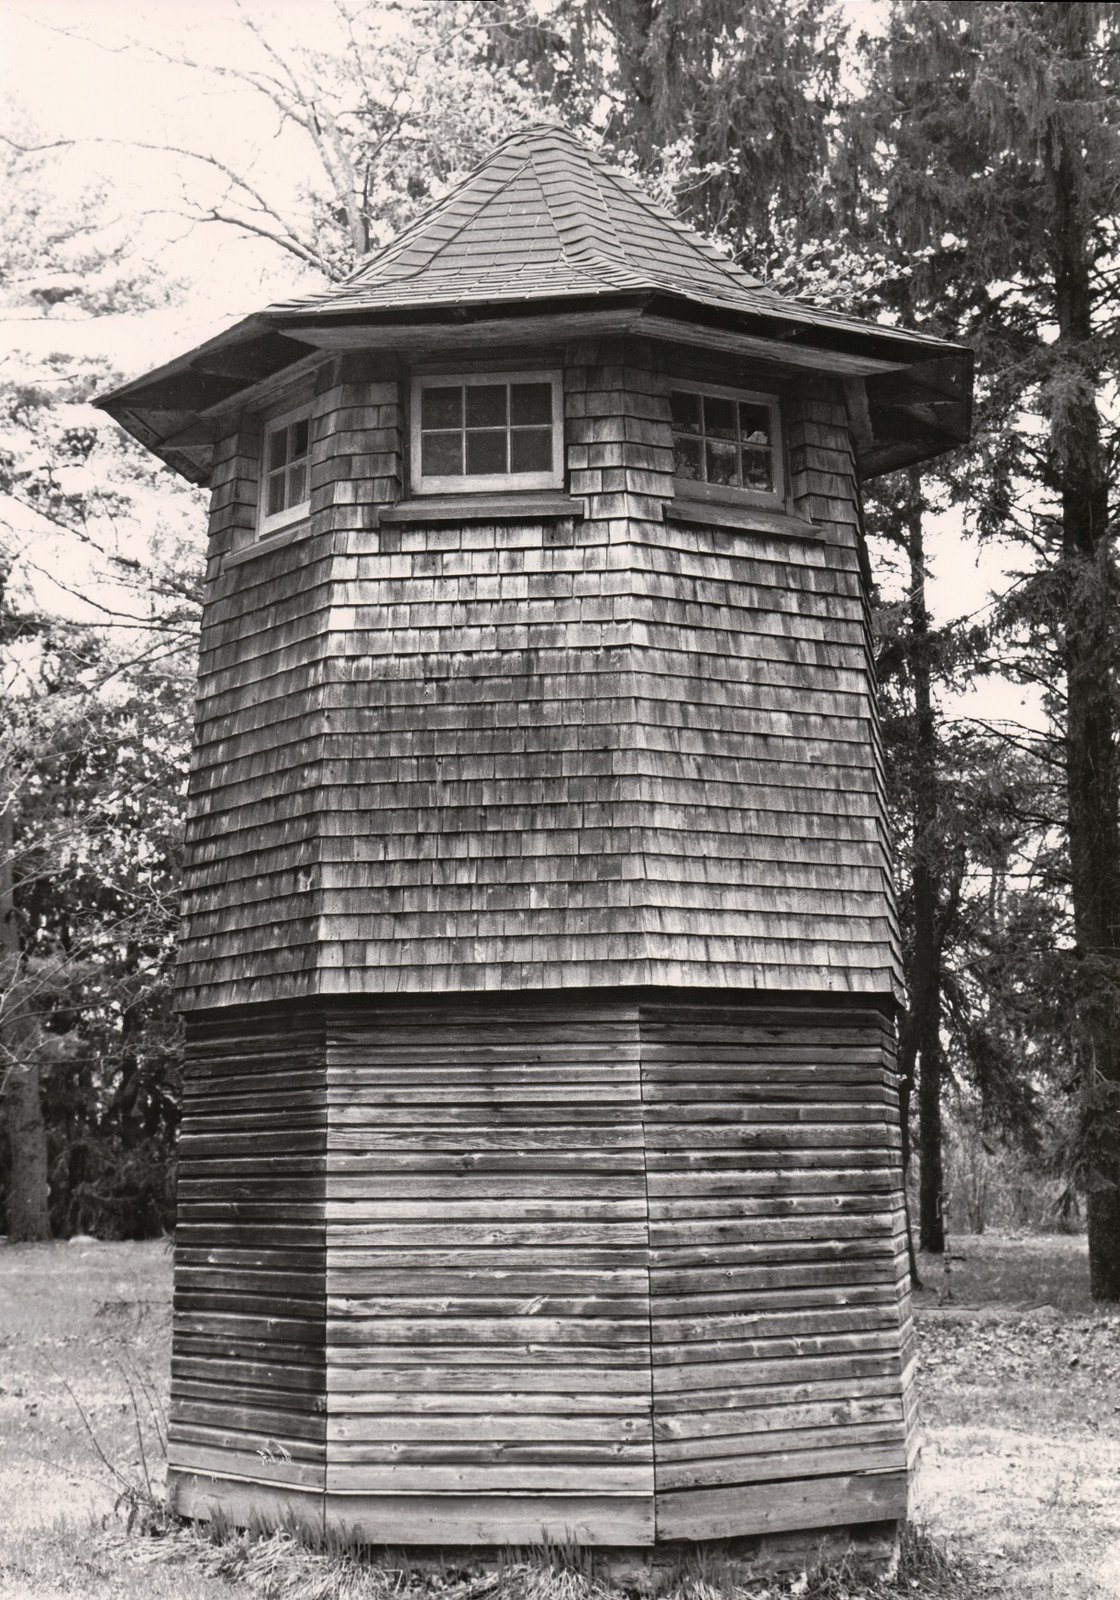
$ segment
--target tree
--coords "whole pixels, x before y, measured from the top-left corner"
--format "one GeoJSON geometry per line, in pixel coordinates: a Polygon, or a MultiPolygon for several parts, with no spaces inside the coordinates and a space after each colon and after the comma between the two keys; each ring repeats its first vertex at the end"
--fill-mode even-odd
{"type": "Polygon", "coordinates": [[[10,794],[0,799],[0,1089],[5,1100],[8,1131],[8,1237],[14,1242],[39,1241],[50,1237],[47,1139],[42,1107],[39,1063],[36,1059],[33,1016],[23,977],[14,892],[14,808],[10,794]]]}
{"type": "Polygon", "coordinates": [[[1016,538],[1033,565],[1004,616],[1025,675],[1044,676],[1047,651],[1060,661],[1060,686],[1047,696],[1062,739],[1068,874],[1075,944],[1067,964],[1071,1013],[1076,1017],[1092,1291],[1097,1298],[1120,1299],[1120,867],[1116,751],[1116,585],[1110,505],[1115,471],[1115,441],[1104,407],[1116,370],[1117,231],[1115,197],[1120,143],[1120,86],[1115,65],[1120,34],[1114,8],[1093,4],[920,4],[899,0],[875,63],[869,106],[874,140],[891,155],[880,169],[884,212],[896,237],[920,262],[924,288],[979,345],[985,371],[981,413],[984,432],[967,487],[981,528],[1016,538]]]}
{"type": "Polygon", "coordinates": [[[130,1023],[159,1008],[175,917],[168,876],[174,865],[174,827],[165,826],[168,809],[177,811],[184,750],[184,674],[197,629],[197,593],[178,556],[200,522],[198,497],[171,486],[150,460],[87,404],[113,377],[103,361],[59,356],[76,321],[150,305],[159,288],[130,260],[126,230],[113,226],[104,195],[88,191],[65,202],[45,157],[7,157],[0,234],[0,294],[6,316],[55,331],[46,356],[11,349],[0,386],[0,774],[0,1061],[8,1138],[0,1172],[6,1188],[9,1237],[34,1238],[75,1223],[68,1179],[78,1084],[96,1101],[112,1100],[122,1078],[113,1042],[130,1023]],[[56,603],[86,613],[81,623],[51,614],[34,592],[48,570],[56,603]],[[155,733],[153,706],[174,710],[161,744],[155,733]],[[165,764],[157,785],[141,785],[157,750],[165,764]],[[143,817],[130,817],[129,808],[146,792],[151,799],[143,817]]]}
{"type": "Polygon", "coordinates": [[[695,228],[724,242],[758,268],[786,258],[789,217],[796,215],[802,237],[821,231],[831,150],[830,125],[840,98],[844,22],[827,0],[571,0],[540,9],[524,0],[504,0],[494,7],[490,55],[511,69],[530,72],[540,94],[566,109],[574,126],[597,133],[610,156],[631,169],[695,228]]]}
{"type": "MultiPolygon", "coordinates": [[[[525,63],[499,62],[488,48],[503,11],[487,0],[336,0],[319,20],[322,43],[306,44],[306,31],[289,37],[282,12],[267,18],[256,8],[238,7],[247,64],[241,65],[134,40],[128,48],[251,95],[293,152],[292,167],[308,174],[295,191],[290,183],[271,186],[219,146],[133,145],[168,157],[169,174],[179,176],[179,213],[193,224],[216,224],[273,244],[280,254],[329,279],[343,278],[364,255],[394,236],[422,209],[478,163],[508,131],[549,114],[549,107],[532,88],[525,63]]],[[[55,150],[68,141],[21,140],[19,147],[32,154],[55,150]]]]}

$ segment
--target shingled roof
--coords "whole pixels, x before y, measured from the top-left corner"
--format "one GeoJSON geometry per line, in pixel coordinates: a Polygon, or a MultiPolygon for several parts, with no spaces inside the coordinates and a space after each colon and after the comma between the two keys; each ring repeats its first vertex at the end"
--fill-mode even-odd
{"type": "Polygon", "coordinates": [[[461,185],[426,211],[405,232],[362,264],[345,282],[326,291],[283,303],[284,309],[346,314],[394,307],[505,300],[660,289],[734,307],[763,286],[562,127],[547,125],[526,129],[507,138],[461,185]]]}
{"type": "MultiPolygon", "coordinates": [[[[719,331],[722,342],[748,350],[806,367],[847,370],[855,377],[885,379],[878,400],[879,439],[873,433],[875,403],[864,409],[869,428],[863,462],[866,475],[934,455],[967,435],[971,372],[969,351],[946,341],[803,304],[769,290],[562,127],[542,124],[508,136],[467,178],[343,281],[318,292],[275,303],[183,357],[115,391],[99,402],[132,433],[188,478],[205,483],[209,464],[208,414],[320,349],[338,349],[348,342],[347,328],[377,325],[379,347],[408,349],[420,326],[487,322],[493,341],[495,319],[504,320],[506,344],[519,338],[518,319],[541,316],[597,313],[598,322],[581,326],[606,332],[606,312],[618,312],[618,330],[689,340],[688,323],[719,331]]],[[[558,336],[570,336],[575,326],[558,327],[558,336]]]]}

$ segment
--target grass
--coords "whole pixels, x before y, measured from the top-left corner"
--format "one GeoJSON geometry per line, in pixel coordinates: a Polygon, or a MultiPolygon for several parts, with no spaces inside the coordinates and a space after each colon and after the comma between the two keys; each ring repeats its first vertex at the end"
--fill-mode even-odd
{"type": "MultiPolygon", "coordinates": [[[[159,1407],[144,1396],[148,1373],[157,1392],[166,1393],[170,1315],[170,1257],[163,1245],[82,1243],[0,1249],[0,1600],[380,1600],[620,1600],[636,1591],[637,1577],[562,1550],[511,1553],[502,1563],[425,1564],[401,1557],[370,1566],[336,1551],[309,1551],[281,1532],[267,1539],[232,1538],[220,1545],[182,1528],[159,1538],[128,1537],[119,1485],[105,1461],[131,1483],[159,1458],[159,1407]],[[82,1413],[106,1460],[97,1459],[82,1413]]],[[[906,1535],[899,1572],[889,1584],[874,1584],[835,1561],[799,1579],[744,1587],[740,1569],[708,1551],[663,1572],[658,1600],[728,1600],[765,1593],[811,1600],[875,1600],[906,1594],[918,1600],[1120,1600],[1120,1312],[1094,1306],[1087,1294],[1084,1239],[1057,1236],[1023,1239],[985,1236],[954,1242],[947,1285],[941,1264],[925,1260],[917,1300],[926,1442],[917,1519],[906,1535]]]]}
{"type": "Polygon", "coordinates": [[[1049,1308],[1066,1313],[1093,1314],[1098,1308],[1089,1295],[1086,1240],[1083,1235],[1050,1234],[1018,1236],[982,1234],[953,1239],[946,1259],[921,1255],[918,1265],[924,1288],[916,1295],[916,1303],[925,1310],[935,1305],[973,1309],[1016,1307],[1027,1309],[1049,1308]]]}
{"type": "Polygon", "coordinates": [[[119,1504],[123,1483],[143,1484],[145,1457],[153,1474],[160,1471],[159,1424],[140,1389],[149,1374],[161,1396],[168,1386],[171,1281],[169,1252],[161,1243],[103,1244],[88,1240],[45,1246],[0,1246],[0,1596],[7,1600],[53,1600],[56,1595],[91,1600],[236,1600],[238,1588],[191,1568],[154,1565],[148,1571],[119,1557],[128,1505],[119,1504]],[[99,1460],[90,1429],[106,1459],[99,1460]]]}
{"type": "Polygon", "coordinates": [[[989,1593],[1025,1600],[1115,1600],[1120,1591],[1120,1307],[1103,1307],[1090,1300],[1085,1238],[1053,1235],[1017,1238],[984,1235],[953,1241],[947,1289],[942,1264],[923,1257],[919,1264],[925,1288],[916,1295],[922,1370],[921,1389],[925,1437],[920,1503],[933,1531],[980,1566],[989,1593]]]}

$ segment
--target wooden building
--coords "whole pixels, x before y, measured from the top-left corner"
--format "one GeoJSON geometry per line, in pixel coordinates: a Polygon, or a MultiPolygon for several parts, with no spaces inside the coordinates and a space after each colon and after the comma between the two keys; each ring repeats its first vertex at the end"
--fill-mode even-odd
{"type": "Polygon", "coordinates": [[[878,1522],[903,1516],[914,1443],[911,1339],[892,1046],[900,964],[868,622],[860,480],[944,452],[967,435],[971,364],[961,347],[781,299],[731,263],[559,127],[513,135],[465,182],[340,286],[266,310],[102,402],[125,427],[213,497],[190,811],[181,986],[189,1043],[177,1234],[171,1466],[175,1504],[190,1515],[276,1510],[392,1543],[534,1541],[544,1536],[615,1545],[878,1522]]]}

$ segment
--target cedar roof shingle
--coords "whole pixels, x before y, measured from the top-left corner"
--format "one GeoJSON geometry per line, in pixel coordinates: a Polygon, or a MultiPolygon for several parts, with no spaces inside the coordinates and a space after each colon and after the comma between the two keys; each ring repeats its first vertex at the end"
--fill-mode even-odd
{"type": "Polygon", "coordinates": [[[407,231],[368,259],[345,282],[318,293],[279,303],[272,310],[290,312],[349,313],[477,299],[487,301],[631,290],[666,290],[717,305],[757,307],[759,296],[772,308],[780,303],[759,282],[646,195],[632,181],[559,126],[543,125],[514,133],[456,189],[428,209],[407,231]]]}

